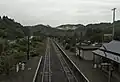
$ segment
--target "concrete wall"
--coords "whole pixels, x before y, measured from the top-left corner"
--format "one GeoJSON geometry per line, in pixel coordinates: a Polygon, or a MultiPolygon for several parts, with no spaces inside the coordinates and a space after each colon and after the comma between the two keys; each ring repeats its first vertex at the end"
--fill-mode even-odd
{"type": "Polygon", "coordinates": [[[82,59],[89,60],[93,60],[93,55],[92,50],[86,50],[88,51],[82,50],[80,50],[81,54],[80,52],[80,56],[82,59]]]}

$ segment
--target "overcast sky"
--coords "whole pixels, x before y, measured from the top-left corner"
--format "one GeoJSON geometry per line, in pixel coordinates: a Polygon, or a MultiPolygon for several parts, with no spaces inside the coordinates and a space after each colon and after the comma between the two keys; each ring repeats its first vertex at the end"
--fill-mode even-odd
{"type": "Polygon", "coordinates": [[[107,22],[112,22],[112,13],[111,9],[115,7],[116,9],[117,7],[116,14],[116,20],[119,20],[120,18],[120,0],[0,0],[0,14],[1,16],[6,15],[14,19],[18,22],[19,22],[23,25],[30,25],[43,24],[47,25],[48,24],[52,26],[56,26],[62,24],[76,24],[80,23],[81,24],[85,24],[85,25],[90,23],[107,22]]]}

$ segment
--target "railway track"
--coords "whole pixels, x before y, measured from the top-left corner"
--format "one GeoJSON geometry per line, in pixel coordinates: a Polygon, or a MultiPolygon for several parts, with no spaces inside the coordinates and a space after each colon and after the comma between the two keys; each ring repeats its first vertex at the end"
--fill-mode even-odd
{"type": "Polygon", "coordinates": [[[73,60],[69,59],[63,51],[62,52],[60,47],[59,49],[59,47],[53,40],[48,38],[48,42],[47,43],[45,55],[42,60],[42,62],[39,68],[38,74],[35,82],[90,82],[87,80],[86,79],[80,71],[75,65],[72,61],[73,60]]]}
{"type": "Polygon", "coordinates": [[[61,51],[59,50],[57,46],[53,43],[54,49],[55,47],[57,54],[58,52],[57,56],[58,56],[61,63],[62,67],[64,70],[64,72],[68,80],[68,82],[78,82],[78,81],[73,72],[69,66],[66,61],[62,55],[61,51]]]}
{"type": "Polygon", "coordinates": [[[50,49],[49,40],[48,38],[48,42],[45,55],[44,61],[44,65],[42,75],[42,81],[40,82],[51,82],[51,75],[50,62],[50,49]]]}

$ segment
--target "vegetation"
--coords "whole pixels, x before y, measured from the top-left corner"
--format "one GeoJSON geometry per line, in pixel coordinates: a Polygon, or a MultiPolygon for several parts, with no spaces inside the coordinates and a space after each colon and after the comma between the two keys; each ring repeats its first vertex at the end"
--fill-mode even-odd
{"type": "Polygon", "coordinates": [[[32,57],[42,55],[44,54],[45,44],[45,37],[43,40],[43,37],[37,36],[36,36],[32,38],[31,41],[31,45],[30,49],[31,47],[30,51],[31,49],[30,53],[32,57]]]}
{"type": "Polygon", "coordinates": [[[24,37],[23,29],[24,29],[22,25],[21,24],[16,22],[12,19],[8,18],[7,16],[3,16],[2,19],[0,16],[0,37],[5,38],[9,40],[13,40],[16,39],[16,35],[19,39],[20,38],[24,37]]]}
{"type": "MultiPolygon", "coordinates": [[[[43,25],[41,24],[33,26],[23,26],[19,23],[15,22],[15,20],[10,18],[6,16],[2,16],[4,17],[0,17],[0,73],[4,72],[3,71],[7,74],[9,74],[9,72],[14,65],[20,61],[25,60],[26,58],[28,47],[27,49],[28,43],[27,35],[28,36],[35,36],[32,38],[30,38],[30,55],[31,57],[38,56],[41,54],[43,54],[45,45],[45,40],[46,36],[57,37],[60,43],[61,41],[63,45],[64,45],[66,49],[70,49],[70,51],[75,51],[75,49],[76,43],[81,42],[85,40],[90,40],[92,43],[97,42],[101,43],[103,40],[103,35],[106,34],[111,34],[112,32],[112,24],[110,23],[91,24],[89,24],[85,26],[80,24],[74,25],[71,24],[61,25],[55,28],[50,27],[52,26],[47,25],[43,25]]],[[[116,21],[115,24],[115,35],[114,39],[116,40],[120,40],[120,21],[116,21]]]]}
{"type": "MultiPolygon", "coordinates": [[[[66,30],[65,34],[64,36],[59,38],[59,40],[58,38],[59,42],[63,42],[62,43],[65,47],[65,49],[69,49],[69,50],[74,52],[76,43],[80,43],[77,45],[81,45],[79,44],[84,41],[85,42],[89,42],[87,41],[91,42],[88,44],[95,43],[101,43],[106,41],[109,42],[113,39],[112,38],[111,36],[107,37],[104,36],[104,34],[108,35],[112,35],[113,25],[114,24],[108,23],[100,23],[96,24],[89,24],[85,26],[83,26],[76,28],[73,32],[72,30],[71,33],[73,35],[71,35],[67,33],[66,32],[70,32],[69,30],[66,30]]],[[[116,21],[115,24],[115,33],[114,40],[120,40],[120,21],[116,21]]],[[[71,27],[75,25],[62,25],[58,28],[65,28],[70,26],[70,28],[73,28],[71,27]]]]}
{"type": "MultiPolygon", "coordinates": [[[[86,33],[86,39],[88,39],[94,42],[102,42],[103,36],[103,34],[112,34],[112,31],[113,27],[111,26],[114,26],[110,23],[102,23],[98,24],[90,24],[86,26],[86,30],[87,28],[86,33]]],[[[119,38],[120,34],[119,31],[120,33],[120,21],[116,21],[115,24],[115,34],[114,39],[116,40],[120,40],[120,36],[119,38]]]]}
{"type": "MultiPolygon", "coordinates": [[[[26,59],[28,47],[28,41],[27,36],[31,36],[32,35],[30,31],[30,27],[29,26],[25,26],[25,27],[21,25],[22,24],[16,22],[12,19],[11,19],[6,16],[2,16],[4,17],[0,17],[0,73],[2,73],[9,74],[10,70],[13,70],[16,64],[21,61],[25,61],[26,59]]],[[[38,36],[34,37],[30,39],[30,55],[31,57],[41,55],[44,51],[44,44],[43,39],[45,42],[45,38],[43,34],[40,38],[39,36],[41,35],[39,33],[38,36]]]]}

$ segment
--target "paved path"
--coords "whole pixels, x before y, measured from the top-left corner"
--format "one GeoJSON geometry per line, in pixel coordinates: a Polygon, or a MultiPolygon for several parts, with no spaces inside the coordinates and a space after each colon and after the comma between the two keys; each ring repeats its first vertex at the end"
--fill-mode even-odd
{"type": "MultiPolygon", "coordinates": [[[[76,56],[75,53],[73,53],[69,51],[64,49],[64,47],[62,47],[62,46],[59,42],[59,44],[66,53],[73,61],[78,67],[82,72],[89,80],[91,82],[108,82],[108,75],[101,70],[97,69],[94,69],[92,66],[92,61],[88,61],[79,59],[80,58],[76,56]]],[[[120,82],[120,81],[119,81],[116,79],[112,77],[111,82],[120,82]]]]}

